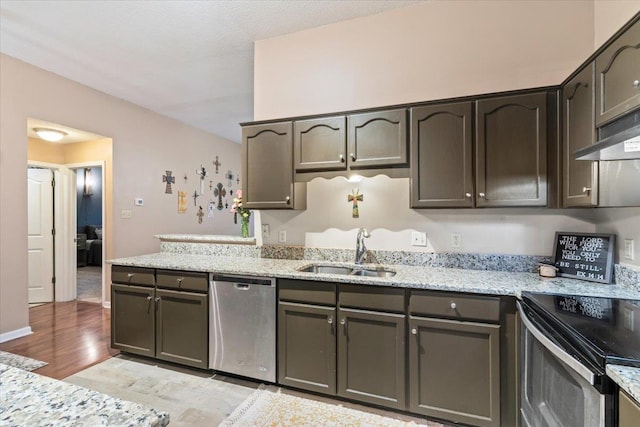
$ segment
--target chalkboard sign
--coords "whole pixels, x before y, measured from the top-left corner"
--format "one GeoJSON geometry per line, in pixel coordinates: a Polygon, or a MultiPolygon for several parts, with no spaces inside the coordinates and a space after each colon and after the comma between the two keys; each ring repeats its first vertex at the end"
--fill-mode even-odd
{"type": "Polygon", "coordinates": [[[566,296],[554,296],[555,306],[557,311],[579,317],[593,319],[607,323],[613,324],[615,319],[613,304],[613,300],[609,298],[602,298],[582,296],[566,296]]]}
{"type": "Polygon", "coordinates": [[[571,233],[557,232],[553,256],[555,265],[559,270],[560,276],[577,278],[583,280],[604,283],[611,283],[613,278],[613,268],[615,244],[615,235],[605,234],[571,233]]]}

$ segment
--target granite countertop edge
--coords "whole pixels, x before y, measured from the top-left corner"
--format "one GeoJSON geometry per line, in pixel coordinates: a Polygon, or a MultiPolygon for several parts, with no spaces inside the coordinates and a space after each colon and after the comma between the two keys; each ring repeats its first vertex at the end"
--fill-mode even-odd
{"type": "Polygon", "coordinates": [[[606,374],[625,391],[630,396],[638,402],[640,402],[640,368],[610,364],[606,366],[606,374]]]}
{"type": "Polygon", "coordinates": [[[301,272],[300,269],[316,263],[339,266],[354,266],[349,263],[307,260],[296,260],[244,257],[232,257],[161,252],[151,254],[108,260],[107,262],[114,265],[205,272],[221,274],[231,274],[332,282],[429,290],[452,291],[520,297],[521,291],[532,291],[546,293],[558,293],[636,299],[640,299],[640,292],[631,288],[613,284],[604,284],[563,277],[544,278],[535,273],[461,269],[454,268],[399,265],[362,264],[361,268],[370,269],[383,267],[397,272],[394,277],[371,277],[301,272]]]}

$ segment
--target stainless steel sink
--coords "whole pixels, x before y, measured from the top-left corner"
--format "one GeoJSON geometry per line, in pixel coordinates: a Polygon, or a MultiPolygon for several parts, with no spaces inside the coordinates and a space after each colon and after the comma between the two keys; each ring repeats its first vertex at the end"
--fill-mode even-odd
{"type": "Polygon", "coordinates": [[[364,266],[340,266],[321,264],[313,264],[300,269],[297,271],[319,274],[326,274],[349,275],[369,277],[391,277],[395,276],[396,272],[392,270],[380,267],[368,268],[364,266]]]}

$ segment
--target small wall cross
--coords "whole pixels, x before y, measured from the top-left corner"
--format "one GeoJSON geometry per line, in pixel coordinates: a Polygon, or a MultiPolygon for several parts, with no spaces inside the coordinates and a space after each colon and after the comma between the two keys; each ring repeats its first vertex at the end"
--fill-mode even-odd
{"type": "Polygon", "coordinates": [[[203,222],[203,218],[204,214],[202,206],[199,206],[199,208],[197,214],[196,214],[198,218],[198,223],[201,224],[203,222]]]}
{"type": "Polygon", "coordinates": [[[197,205],[196,201],[199,196],[200,198],[200,195],[195,189],[194,192],[192,196],[192,197],[194,201],[194,206],[198,206],[197,205]]]}
{"type": "Polygon", "coordinates": [[[226,191],[224,188],[222,183],[218,183],[214,189],[214,196],[219,198],[218,199],[217,209],[221,211],[224,207],[223,203],[222,198],[226,196],[226,191]]]}
{"type": "Polygon", "coordinates": [[[175,178],[176,177],[172,176],[172,171],[166,170],[166,175],[163,175],[162,179],[164,184],[166,182],[165,194],[172,194],[172,189],[171,185],[175,183],[175,178]]]}
{"type": "Polygon", "coordinates": [[[219,162],[219,158],[217,155],[216,158],[215,162],[213,162],[213,164],[215,167],[215,173],[218,174],[219,172],[219,168],[222,164],[219,162]]]}
{"type": "Polygon", "coordinates": [[[354,218],[358,218],[359,214],[358,201],[363,201],[363,194],[359,194],[359,189],[353,189],[351,194],[348,195],[348,202],[349,202],[353,203],[352,212],[352,217],[354,218]]]}

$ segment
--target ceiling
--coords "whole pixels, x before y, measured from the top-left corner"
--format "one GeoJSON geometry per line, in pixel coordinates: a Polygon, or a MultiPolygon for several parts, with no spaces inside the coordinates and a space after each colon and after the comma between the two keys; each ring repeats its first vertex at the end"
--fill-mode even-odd
{"type": "Polygon", "coordinates": [[[255,41],[406,6],[420,0],[399,1],[357,0],[268,0],[256,1],[230,0],[208,1],[27,1],[1,0],[0,5],[0,52],[127,101],[236,142],[240,141],[241,134],[238,123],[253,120],[253,45],[255,41]]]}

